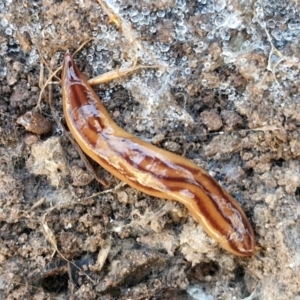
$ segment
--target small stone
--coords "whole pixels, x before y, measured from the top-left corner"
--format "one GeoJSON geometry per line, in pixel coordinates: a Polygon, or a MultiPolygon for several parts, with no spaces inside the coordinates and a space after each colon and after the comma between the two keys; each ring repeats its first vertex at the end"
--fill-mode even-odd
{"type": "Polygon", "coordinates": [[[165,149],[171,152],[176,153],[180,153],[180,149],[181,149],[180,145],[175,142],[171,141],[168,141],[163,144],[163,145],[165,149]]]}
{"type": "Polygon", "coordinates": [[[165,135],[161,133],[158,134],[155,135],[155,137],[154,135],[151,141],[152,143],[156,145],[157,144],[161,143],[165,138],[165,135]]]}
{"type": "Polygon", "coordinates": [[[126,204],[130,202],[129,199],[128,194],[124,191],[119,191],[118,193],[117,191],[117,196],[119,201],[126,204]]]}
{"type": "Polygon", "coordinates": [[[294,157],[296,157],[300,156],[300,142],[296,140],[292,140],[290,143],[291,151],[293,153],[294,157]]]}
{"type": "Polygon", "coordinates": [[[39,140],[38,136],[37,136],[33,134],[26,134],[24,138],[24,141],[26,145],[30,146],[38,142],[39,140]]]}
{"type": "Polygon", "coordinates": [[[214,110],[206,110],[208,111],[203,111],[200,115],[202,121],[209,131],[216,131],[220,129],[223,125],[222,120],[219,114],[214,110]]]}
{"type": "Polygon", "coordinates": [[[241,125],[243,121],[242,117],[237,114],[236,112],[232,111],[225,110],[221,112],[221,116],[224,122],[229,128],[230,129],[234,129],[241,125]]]}
{"type": "Polygon", "coordinates": [[[83,170],[83,169],[76,165],[75,165],[70,168],[70,173],[73,181],[72,185],[75,186],[84,186],[88,184],[93,180],[93,176],[87,172],[83,170]]]}
{"type": "Polygon", "coordinates": [[[49,133],[52,129],[52,125],[51,121],[50,121],[42,116],[42,115],[38,113],[33,111],[29,111],[23,115],[18,118],[16,122],[21,125],[25,127],[26,130],[34,133],[39,135],[49,133]]]}

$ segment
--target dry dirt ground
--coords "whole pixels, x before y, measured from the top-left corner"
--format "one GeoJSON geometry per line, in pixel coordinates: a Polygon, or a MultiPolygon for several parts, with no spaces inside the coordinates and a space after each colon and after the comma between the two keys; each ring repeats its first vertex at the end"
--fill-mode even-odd
{"type": "Polygon", "coordinates": [[[0,282],[0,299],[200,299],[239,300],[300,299],[300,162],[300,83],[299,79],[300,5],[298,1],[270,0],[251,1],[223,0],[164,0],[159,1],[115,0],[106,1],[120,18],[123,30],[116,26],[96,0],[40,1],[0,0],[0,282]],[[92,39],[74,56],[80,69],[90,78],[102,73],[131,66],[136,57],[139,64],[159,65],[159,69],[144,69],[95,88],[116,122],[126,130],[158,146],[187,157],[210,172],[240,203],[253,226],[258,250],[252,258],[239,258],[226,252],[207,236],[182,205],[175,202],[152,198],[125,185],[96,165],[91,164],[98,176],[110,184],[106,189],[95,180],[90,169],[86,167],[75,146],[67,139],[63,114],[59,73],[43,91],[40,110],[34,111],[41,91],[47,79],[61,64],[66,49],[73,52],[88,39],[92,39]]]}

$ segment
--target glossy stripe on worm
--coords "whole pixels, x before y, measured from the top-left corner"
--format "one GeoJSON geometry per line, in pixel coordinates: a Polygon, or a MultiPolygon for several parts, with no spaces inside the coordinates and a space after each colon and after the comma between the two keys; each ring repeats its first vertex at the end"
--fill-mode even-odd
{"type": "Polygon", "coordinates": [[[203,226],[204,230],[226,250],[238,256],[252,256],[255,252],[254,233],[245,214],[240,206],[208,173],[198,166],[185,158],[169,152],[139,139],[121,128],[114,122],[96,94],[76,65],[71,55],[67,53],[64,58],[62,76],[63,109],[67,124],[72,134],[79,145],[86,154],[108,171],[131,186],[149,195],[161,198],[175,200],[185,205],[194,218],[203,226]]]}

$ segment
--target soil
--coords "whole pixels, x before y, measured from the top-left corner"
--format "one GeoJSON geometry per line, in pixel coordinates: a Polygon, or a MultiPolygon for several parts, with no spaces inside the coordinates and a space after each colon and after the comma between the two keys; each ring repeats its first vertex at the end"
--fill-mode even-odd
{"type": "Polygon", "coordinates": [[[0,0],[0,283],[0,299],[198,299],[239,300],[300,299],[300,220],[300,81],[299,77],[300,7],[298,2],[265,0],[261,1],[189,0],[136,1],[110,0],[104,6],[95,0],[56,1],[52,0],[24,1],[0,0]],[[63,114],[59,73],[46,81],[61,64],[64,54],[68,49],[72,54],[83,42],[87,42],[75,56],[76,63],[88,79],[109,71],[131,67],[134,63],[156,67],[144,68],[94,88],[116,122],[127,131],[158,146],[186,157],[205,169],[241,204],[254,229],[258,252],[251,258],[240,258],[228,253],[209,237],[181,204],[148,196],[125,185],[91,161],[87,167],[74,144],[69,141],[63,114]],[[106,188],[97,181],[97,177],[109,184],[106,188]],[[113,11],[115,18],[108,16],[113,11]]]}

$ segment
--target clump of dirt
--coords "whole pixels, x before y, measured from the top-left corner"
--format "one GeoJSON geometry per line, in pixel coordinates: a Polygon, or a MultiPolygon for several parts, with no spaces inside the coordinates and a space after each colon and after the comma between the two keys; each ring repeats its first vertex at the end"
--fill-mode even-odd
{"type": "Polygon", "coordinates": [[[299,295],[299,257],[300,173],[299,158],[300,154],[299,25],[300,6],[294,1],[237,2],[215,1],[161,1],[156,3],[132,1],[100,1],[54,1],[50,0],[21,2],[0,0],[0,263],[0,294],[6,299],[174,299],[272,299],[297,299],[299,295]],[[126,68],[135,63],[160,67],[143,69],[95,88],[101,99],[119,126],[147,141],[191,159],[217,179],[242,206],[254,229],[257,248],[256,254],[249,258],[235,257],[221,249],[218,244],[206,235],[181,204],[150,197],[123,184],[91,162],[87,165],[67,137],[61,102],[60,74],[52,75],[61,64],[64,53],[68,50],[73,53],[83,42],[87,42],[75,56],[76,63],[88,78],[110,71],[126,68]],[[38,112],[30,134],[17,120],[30,112],[38,112]],[[107,14],[113,11],[122,25],[122,31],[112,20],[107,14]],[[110,184],[107,190],[95,180],[97,176],[110,184]]]}

